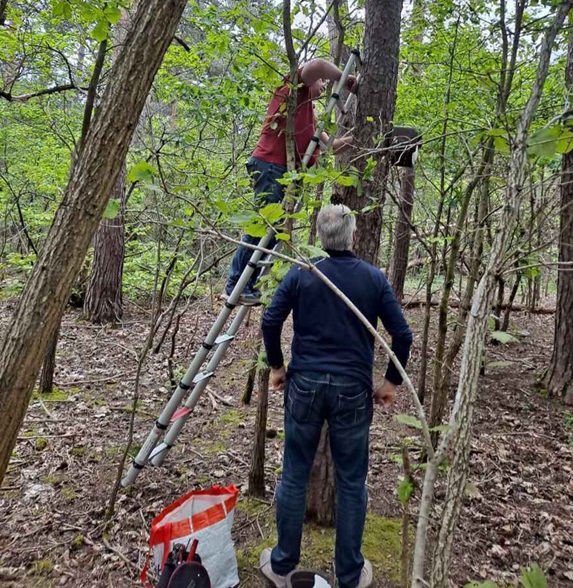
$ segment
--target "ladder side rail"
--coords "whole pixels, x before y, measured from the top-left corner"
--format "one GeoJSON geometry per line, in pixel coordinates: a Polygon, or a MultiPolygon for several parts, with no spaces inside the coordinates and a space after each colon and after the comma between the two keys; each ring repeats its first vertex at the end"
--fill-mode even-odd
{"type": "MultiPolygon", "coordinates": [[[[218,346],[205,368],[206,374],[211,374],[197,383],[188,397],[184,405],[190,411],[181,416],[173,422],[166,435],[164,442],[161,446],[161,451],[156,452],[151,459],[151,463],[155,466],[162,465],[169,451],[173,446],[178,436],[202,394],[207,387],[212,376],[224,356],[233,339],[229,339],[218,346]]],[[[238,331],[243,321],[247,315],[250,307],[242,306],[238,311],[227,332],[228,335],[234,336],[238,331]]]]}

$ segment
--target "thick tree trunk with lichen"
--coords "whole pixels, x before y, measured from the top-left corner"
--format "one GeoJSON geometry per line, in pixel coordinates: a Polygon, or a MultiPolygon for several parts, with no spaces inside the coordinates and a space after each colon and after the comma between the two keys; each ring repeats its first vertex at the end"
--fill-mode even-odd
{"type": "MultiPolygon", "coordinates": [[[[351,163],[362,173],[366,167],[367,158],[358,156],[365,150],[381,147],[381,138],[389,129],[395,110],[401,20],[402,0],[367,0],[365,5],[364,60],[361,70],[362,78],[357,102],[354,129],[355,147],[348,150],[341,159],[342,165],[351,163]]],[[[382,158],[376,166],[370,180],[362,181],[361,192],[354,186],[340,188],[331,200],[336,203],[342,203],[357,211],[376,202],[377,206],[368,212],[357,215],[357,240],[354,250],[357,255],[367,261],[376,264],[378,259],[380,236],[382,225],[382,208],[385,197],[385,187],[388,169],[388,158],[382,158]]]]}
{"type": "Polygon", "coordinates": [[[118,176],[141,112],[153,80],[172,38],[187,0],[149,0],[140,5],[125,43],[110,73],[108,84],[97,114],[92,123],[42,251],[2,341],[0,352],[0,429],[4,432],[0,437],[0,482],[3,477],[32,393],[33,386],[49,341],[58,325],[68,299],[72,284],[81,266],[118,176]]]}

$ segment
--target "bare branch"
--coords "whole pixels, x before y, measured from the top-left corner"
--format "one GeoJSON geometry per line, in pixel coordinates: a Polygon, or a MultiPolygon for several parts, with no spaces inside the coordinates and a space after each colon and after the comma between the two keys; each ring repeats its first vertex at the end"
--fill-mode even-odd
{"type": "Polygon", "coordinates": [[[36,92],[24,95],[17,96],[13,96],[11,93],[0,90],[0,97],[4,98],[9,102],[26,102],[31,99],[39,96],[48,95],[56,93],[79,89],[75,84],[71,83],[69,84],[59,85],[49,88],[44,89],[36,92]]]}

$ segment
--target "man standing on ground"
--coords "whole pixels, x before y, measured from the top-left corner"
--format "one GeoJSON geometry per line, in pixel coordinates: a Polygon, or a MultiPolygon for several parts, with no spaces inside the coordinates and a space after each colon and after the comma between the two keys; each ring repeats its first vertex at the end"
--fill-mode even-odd
{"type": "MultiPolygon", "coordinates": [[[[394,400],[396,387],[403,381],[397,369],[390,361],[383,383],[372,390],[374,338],[342,300],[311,272],[295,267],[288,272],[263,316],[262,327],[268,362],[271,368],[270,387],[284,391],[285,413],[285,441],[282,479],[277,491],[277,522],[278,542],[274,549],[263,550],[260,560],[261,572],[279,588],[286,586],[285,576],[299,564],[307,484],[325,418],[329,423],[330,445],[336,473],[337,489],[335,569],[339,588],[366,588],[372,584],[372,566],[362,555],[361,548],[367,505],[368,440],[374,402],[388,408],[394,400]],[[292,309],[294,333],[291,358],[287,374],[284,367],[280,340],[283,324],[292,309]]],[[[406,365],[413,336],[390,285],[380,270],[354,256],[351,251],[357,222],[349,209],[342,205],[328,205],[318,214],[317,227],[320,240],[329,257],[315,261],[316,266],[350,299],[375,327],[379,318],[392,338],[392,349],[402,365],[406,365]]]]}
{"type": "MultiPolygon", "coordinates": [[[[257,208],[270,203],[281,203],[284,197],[285,186],[278,182],[287,171],[287,162],[285,130],[286,126],[286,99],[293,86],[287,76],[282,86],[275,91],[267,110],[267,114],[259,140],[246,166],[253,183],[257,208]]],[[[316,129],[313,101],[321,95],[326,85],[325,80],[338,81],[343,73],[333,64],[322,59],[314,59],[300,68],[298,73],[297,102],[294,118],[295,152],[297,166],[299,166],[316,129]]],[[[225,297],[230,295],[252,255],[252,249],[240,246],[237,250],[231,264],[230,274],[225,287],[225,297]]],[[[259,303],[260,292],[255,285],[260,272],[256,270],[248,283],[239,300],[243,304],[253,305],[259,303]]],[[[335,153],[340,153],[352,144],[352,137],[347,135],[333,141],[333,149],[335,153]]],[[[346,87],[351,92],[356,91],[357,82],[355,76],[348,76],[346,87]]],[[[242,241],[256,246],[261,239],[244,234],[242,241]]],[[[330,138],[323,132],[320,138],[322,143],[327,144],[330,138]]],[[[314,164],[318,155],[318,149],[309,162],[309,166],[314,164]]],[[[271,242],[267,247],[272,248],[275,242],[271,242]]]]}

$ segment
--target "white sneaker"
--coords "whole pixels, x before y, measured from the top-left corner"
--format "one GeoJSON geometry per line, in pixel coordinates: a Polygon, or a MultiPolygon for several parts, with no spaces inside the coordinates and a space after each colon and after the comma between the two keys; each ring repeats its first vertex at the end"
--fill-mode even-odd
{"type": "Polygon", "coordinates": [[[359,582],[356,588],[367,588],[371,586],[373,582],[373,572],[371,563],[365,559],[359,582]]]}
{"type": "MultiPolygon", "coordinates": [[[[261,552],[259,561],[260,569],[261,573],[268,579],[270,583],[277,588],[286,588],[287,585],[286,580],[286,576],[282,576],[273,572],[271,564],[271,556],[272,548],[266,548],[261,552]]],[[[365,586],[369,586],[369,584],[365,584],[365,586]]]]}

